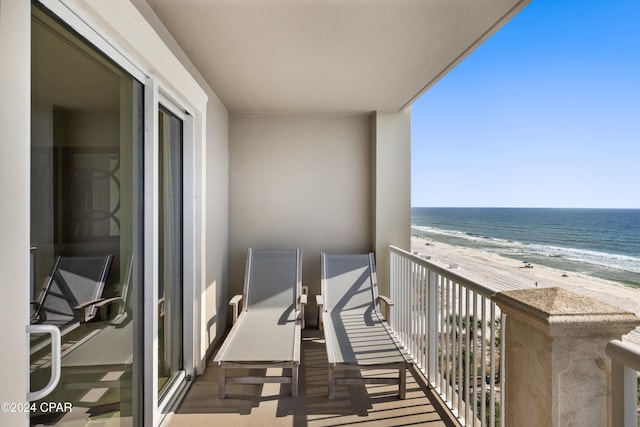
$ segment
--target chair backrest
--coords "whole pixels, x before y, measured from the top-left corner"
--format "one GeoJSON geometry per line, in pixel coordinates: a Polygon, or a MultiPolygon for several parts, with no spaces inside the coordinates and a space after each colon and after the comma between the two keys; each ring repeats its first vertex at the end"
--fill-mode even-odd
{"type": "MultiPolygon", "coordinates": [[[[57,256],[41,293],[40,300],[33,317],[44,323],[64,323],[70,321],[77,320],[77,314],[73,309],[78,305],[100,298],[102,294],[113,257],[111,254],[103,257],[75,257],[57,256]]],[[[87,319],[95,316],[95,307],[90,305],[87,309],[87,319]]]]}
{"type": "Polygon", "coordinates": [[[349,311],[364,312],[372,309],[376,309],[377,289],[374,254],[331,254],[321,253],[321,261],[322,293],[324,300],[324,310],[328,312],[349,311]]]}
{"type": "Polygon", "coordinates": [[[244,310],[283,308],[294,306],[297,311],[300,307],[298,303],[302,285],[301,272],[301,249],[289,250],[254,250],[250,248],[247,253],[247,260],[245,272],[244,297],[245,299],[244,310]]]}

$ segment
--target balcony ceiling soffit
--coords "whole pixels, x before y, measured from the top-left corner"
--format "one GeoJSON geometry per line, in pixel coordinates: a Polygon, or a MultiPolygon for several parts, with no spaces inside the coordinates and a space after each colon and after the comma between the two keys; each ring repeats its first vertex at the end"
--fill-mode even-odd
{"type": "Polygon", "coordinates": [[[398,111],[404,108],[526,4],[529,0],[328,0],[324,1],[310,0],[146,0],[157,16],[230,112],[355,113],[370,111],[398,111]]]}

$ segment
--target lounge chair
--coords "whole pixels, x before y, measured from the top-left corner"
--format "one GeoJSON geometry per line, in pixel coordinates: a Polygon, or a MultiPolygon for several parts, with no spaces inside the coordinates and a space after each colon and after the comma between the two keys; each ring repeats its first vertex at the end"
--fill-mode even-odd
{"type": "Polygon", "coordinates": [[[113,257],[111,254],[101,257],[76,257],[56,256],[52,268],[40,293],[38,300],[32,302],[33,309],[30,323],[43,323],[56,325],[62,328],[75,323],[83,323],[95,317],[98,311],[96,304],[101,298],[113,257]]]}
{"type": "Polygon", "coordinates": [[[301,250],[255,250],[249,249],[247,255],[243,295],[235,295],[230,302],[233,309],[233,327],[214,359],[220,369],[219,393],[221,398],[226,397],[226,385],[230,383],[258,384],[263,383],[290,383],[292,397],[298,396],[298,369],[300,361],[301,330],[303,326],[304,310],[307,296],[302,294],[301,269],[301,250]],[[230,368],[258,369],[279,368],[289,368],[292,375],[274,376],[228,376],[226,370],[230,368]],[[238,316],[238,309],[243,299],[243,308],[238,316]]]}
{"type": "Polygon", "coordinates": [[[317,296],[319,314],[318,325],[324,332],[328,360],[329,378],[329,399],[335,398],[335,384],[398,384],[400,398],[404,400],[406,393],[406,370],[409,359],[399,344],[379,310],[381,300],[385,305],[388,319],[388,308],[392,305],[390,299],[377,295],[374,254],[321,254],[322,295],[317,296]],[[363,369],[398,369],[398,377],[371,378],[349,377],[348,371],[359,371],[363,369]],[[346,378],[336,378],[336,370],[346,371],[346,378]]]}

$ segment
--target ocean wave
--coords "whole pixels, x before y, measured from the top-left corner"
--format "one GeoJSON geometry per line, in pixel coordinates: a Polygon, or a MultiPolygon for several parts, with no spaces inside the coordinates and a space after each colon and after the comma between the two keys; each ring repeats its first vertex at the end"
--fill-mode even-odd
{"type": "Polygon", "coordinates": [[[458,231],[441,229],[428,226],[421,226],[413,225],[412,228],[416,231],[430,235],[461,239],[470,243],[473,247],[484,246],[486,250],[507,256],[537,257],[551,258],[587,264],[597,267],[634,273],[640,273],[640,258],[618,254],[614,254],[584,249],[544,245],[496,238],[458,231]]]}
{"type": "Polygon", "coordinates": [[[461,238],[472,241],[479,241],[492,240],[501,241],[501,239],[494,238],[471,233],[454,230],[448,230],[436,228],[428,226],[422,226],[412,225],[412,228],[419,231],[427,233],[440,235],[461,238]]]}
{"type": "Polygon", "coordinates": [[[636,273],[640,273],[640,258],[622,255],[572,248],[537,245],[527,245],[528,251],[544,256],[551,257],[557,257],[571,261],[589,264],[596,266],[636,273]]]}

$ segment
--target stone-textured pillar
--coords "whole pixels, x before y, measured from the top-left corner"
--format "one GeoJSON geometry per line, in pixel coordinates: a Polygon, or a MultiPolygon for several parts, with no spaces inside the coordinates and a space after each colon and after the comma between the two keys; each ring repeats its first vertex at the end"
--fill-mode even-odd
{"type": "Polygon", "coordinates": [[[613,339],[618,339],[640,324],[640,318],[631,313],[602,302],[558,288],[537,289],[500,292],[494,300],[506,315],[505,393],[505,425],[522,427],[611,426],[610,405],[610,360],[605,353],[606,344],[613,339]]]}

